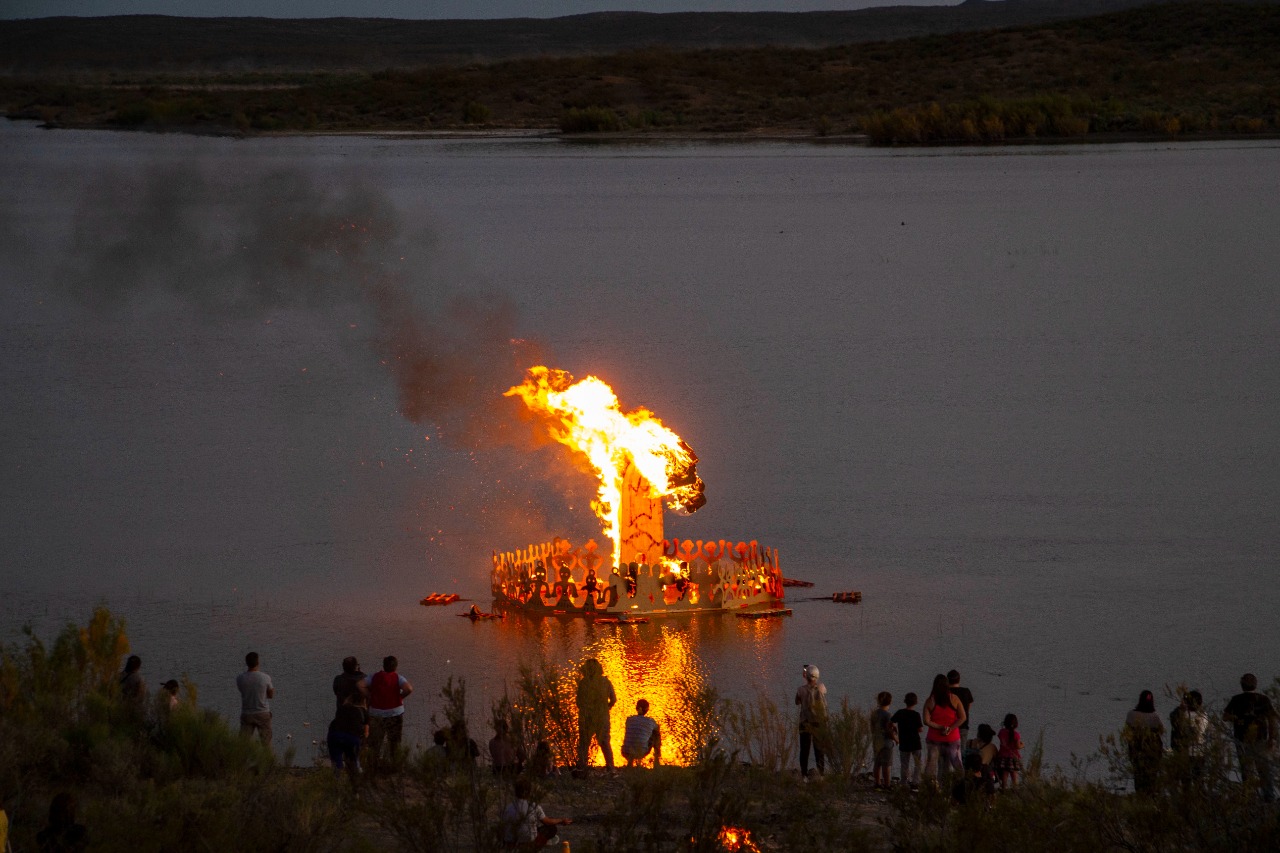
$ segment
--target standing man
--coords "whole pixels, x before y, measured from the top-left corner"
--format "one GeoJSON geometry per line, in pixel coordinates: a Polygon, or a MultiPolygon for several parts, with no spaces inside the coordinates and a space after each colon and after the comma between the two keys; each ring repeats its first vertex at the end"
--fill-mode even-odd
{"type": "Polygon", "coordinates": [[[368,684],[367,677],[360,670],[357,658],[353,656],[348,656],[342,660],[342,672],[334,678],[332,688],[336,698],[336,707],[341,708],[347,695],[352,692],[358,692],[367,698],[368,694],[368,684]]]}
{"type": "Polygon", "coordinates": [[[241,735],[249,736],[256,730],[263,743],[269,746],[272,738],[272,715],[269,702],[275,695],[271,677],[259,670],[260,661],[258,652],[250,652],[245,655],[246,671],[237,676],[236,683],[242,697],[240,728],[241,735]]]}
{"type": "Polygon", "coordinates": [[[636,704],[636,714],[628,717],[626,721],[622,754],[629,767],[639,765],[652,749],[654,757],[653,766],[658,767],[661,762],[661,737],[658,722],[647,716],[650,706],[647,700],[642,698],[636,704]]]}
{"type": "Polygon", "coordinates": [[[603,755],[609,772],[614,773],[614,761],[610,738],[610,712],[617,700],[612,683],[604,674],[602,666],[596,658],[588,658],[581,667],[581,677],[577,685],[576,700],[579,727],[578,760],[577,771],[580,777],[585,776],[588,754],[593,735],[603,755]]]}
{"type": "Polygon", "coordinates": [[[804,681],[796,692],[795,703],[799,708],[799,727],[800,765],[802,778],[808,779],[808,763],[810,748],[812,747],[819,776],[825,772],[825,758],[820,744],[827,717],[826,688],[819,680],[820,673],[818,667],[813,665],[805,665],[802,669],[804,681]]]}
{"type": "Polygon", "coordinates": [[[397,673],[398,662],[396,656],[386,656],[383,663],[383,670],[373,675],[368,681],[369,699],[369,759],[371,767],[376,769],[380,756],[381,748],[384,738],[388,744],[388,758],[394,761],[402,736],[404,707],[403,700],[413,692],[413,688],[404,676],[397,673]]]}
{"type": "Polygon", "coordinates": [[[961,701],[965,712],[964,719],[960,726],[961,738],[961,745],[968,744],[971,714],[970,708],[974,701],[973,693],[966,687],[961,686],[961,674],[953,668],[947,674],[948,685],[951,693],[961,701]]]}
{"type": "Polygon", "coordinates": [[[1239,681],[1243,692],[1233,696],[1224,710],[1223,718],[1233,724],[1233,732],[1239,765],[1241,781],[1246,783],[1256,774],[1259,779],[1263,800],[1269,803],[1275,800],[1271,763],[1271,753],[1274,748],[1277,736],[1276,712],[1269,698],[1264,694],[1257,692],[1257,677],[1251,673],[1245,673],[1239,681]]]}

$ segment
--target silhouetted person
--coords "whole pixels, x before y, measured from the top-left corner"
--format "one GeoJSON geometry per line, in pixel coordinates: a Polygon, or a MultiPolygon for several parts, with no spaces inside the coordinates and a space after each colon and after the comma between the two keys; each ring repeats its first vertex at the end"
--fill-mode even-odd
{"type": "Polygon", "coordinates": [[[1225,720],[1232,723],[1241,781],[1246,783],[1257,776],[1264,801],[1273,802],[1275,798],[1272,769],[1272,754],[1277,738],[1277,725],[1276,712],[1269,698],[1264,694],[1257,692],[1257,677],[1251,673],[1247,673],[1240,678],[1242,692],[1233,696],[1222,714],[1225,720]]]}
{"type": "Polygon", "coordinates": [[[971,714],[971,707],[974,701],[973,694],[969,688],[961,685],[961,674],[953,668],[947,674],[948,687],[955,696],[960,699],[965,713],[964,722],[960,725],[961,743],[967,744],[969,740],[969,734],[971,714]]]}
{"type": "Polygon", "coordinates": [[[616,702],[616,695],[612,683],[604,674],[602,666],[596,658],[589,658],[583,663],[575,697],[578,714],[579,734],[577,764],[579,773],[585,773],[591,740],[594,736],[602,753],[609,771],[614,771],[614,761],[610,738],[610,711],[616,702]]]}
{"type": "Polygon", "coordinates": [[[127,660],[123,671],[119,679],[122,701],[127,713],[137,721],[145,720],[146,712],[147,687],[140,671],[142,662],[139,656],[131,655],[127,660]]]}
{"type": "Polygon", "coordinates": [[[494,775],[517,775],[523,770],[525,754],[523,747],[510,736],[508,721],[499,719],[494,723],[495,735],[488,744],[494,775]]]}
{"type": "Polygon", "coordinates": [[[340,708],[349,692],[356,691],[360,692],[364,697],[368,698],[368,683],[366,675],[361,671],[356,657],[348,656],[342,660],[342,672],[333,679],[333,690],[336,700],[336,706],[340,708]]]}
{"type": "Polygon", "coordinates": [[[1148,792],[1154,787],[1163,751],[1164,724],[1160,716],[1155,710],[1153,693],[1148,690],[1141,692],[1137,706],[1126,715],[1124,733],[1133,770],[1135,792],[1148,792]]]}
{"type": "Polygon", "coordinates": [[[37,848],[42,853],[78,853],[87,849],[88,841],[86,828],[75,820],[76,801],[72,794],[62,791],[52,799],[49,810],[48,825],[36,835],[37,848]]]}

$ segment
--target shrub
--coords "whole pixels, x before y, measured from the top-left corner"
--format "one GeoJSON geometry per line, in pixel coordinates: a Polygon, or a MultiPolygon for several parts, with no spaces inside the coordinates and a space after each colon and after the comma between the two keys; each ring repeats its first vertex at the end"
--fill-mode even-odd
{"type": "Polygon", "coordinates": [[[490,109],[486,106],[476,101],[468,101],[463,108],[462,118],[465,123],[472,124],[483,124],[489,120],[491,113],[490,109]]]}
{"type": "Polygon", "coordinates": [[[563,113],[560,123],[560,128],[563,133],[578,133],[611,132],[621,130],[621,122],[618,115],[614,110],[605,107],[591,106],[584,108],[570,108],[563,113]]]}
{"type": "Polygon", "coordinates": [[[796,722],[791,715],[783,712],[771,698],[761,692],[750,702],[727,700],[724,705],[723,720],[727,746],[736,751],[741,758],[752,766],[774,773],[780,773],[789,766],[798,749],[798,731],[796,722]]]}
{"type": "Polygon", "coordinates": [[[871,729],[868,715],[859,707],[851,705],[847,697],[841,697],[838,707],[829,713],[827,724],[819,735],[815,737],[822,750],[831,773],[839,777],[848,778],[866,766],[867,758],[871,745],[871,729]]]}
{"type": "Polygon", "coordinates": [[[575,678],[571,667],[556,667],[543,659],[533,663],[520,662],[517,686],[519,693],[515,706],[524,716],[527,722],[525,733],[529,740],[524,743],[531,756],[538,740],[547,740],[560,765],[570,764],[576,759],[577,741],[577,712],[574,697],[575,678]]]}

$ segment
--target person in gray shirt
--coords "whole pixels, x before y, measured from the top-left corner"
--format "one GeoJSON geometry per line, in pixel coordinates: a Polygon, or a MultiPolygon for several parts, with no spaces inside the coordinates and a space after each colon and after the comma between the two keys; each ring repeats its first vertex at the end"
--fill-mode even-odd
{"type": "Polygon", "coordinates": [[[249,652],[245,658],[247,670],[237,677],[236,682],[242,697],[240,734],[249,736],[256,730],[263,743],[270,745],[272,735],[272,717],[269,700],[275,697],[271,677],[259,670],[260,661],[258,652],[249,652]]]}

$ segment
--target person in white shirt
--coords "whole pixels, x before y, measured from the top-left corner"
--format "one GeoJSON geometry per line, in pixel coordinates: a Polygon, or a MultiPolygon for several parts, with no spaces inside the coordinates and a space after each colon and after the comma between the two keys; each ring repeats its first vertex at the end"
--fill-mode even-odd
{"type": "Polygon", "coordinates": [[[636,714],[628,717],[626,721],[622,754],[629,766],[637,766],[652,750],[654,757],[653,766],[658,767],[661,761],[661,737],[658,722],[647,716],[650,706],[646,699],[640,699],[636,704],[636,714]]]}
{"type": "Polygon", "coordinates": [[[513,782],[515,800],[504,808],[500,819],[503,838],[508,845],[520,845],[522,849],[540,849],[557,836],[557,826],[569,825],[573,821],[569,818],[548,818],[541,806],[530,801],[532,786],[528,778],[520,777],[513,782]]]}
{"type": "Polygon", "coordinates": [[[269,700],[275,697],[271,677],[259,670],[260,661],[258,652],[249,652],[245,658],[247,670],[237,677],[236,683],[242,697],[240,734],[248,736],[256,730],[263,743],[270,745],[272,736],[272,717],[269,700]]]}

